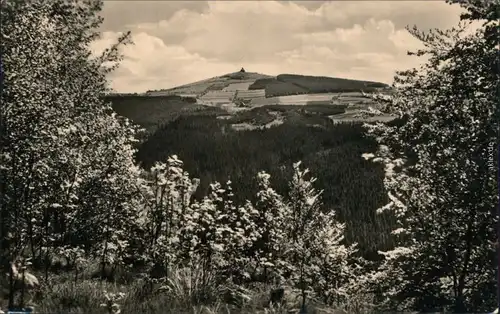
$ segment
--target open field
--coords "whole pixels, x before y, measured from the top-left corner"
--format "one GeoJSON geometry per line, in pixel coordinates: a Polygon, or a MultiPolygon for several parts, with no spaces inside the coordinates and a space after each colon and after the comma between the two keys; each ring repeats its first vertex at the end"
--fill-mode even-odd
{"type": "Polygon", "coordinates": [[[377,82],[354,80],[339,78],[286,74],[281,74],[275,77],[263,74],[251,72],[235,72],[220,76],[160,91],[149,91],[147,95],[177,95],[182,93],[186,94],[195,94],[199,97],[203,95],[208,91],[218,91],[222,90],[227,91],[264,90],[265,97],[269,97],[290,96],[303,94],[334,93],[342,92],[354,97],[362,90],[366,92],[374,91],[380,89],[389,88],[386,84],[377,82]]]}
{"type": "Polygon", "coordinates": [[[182,93],[195,94],[199,96],[208,91],[218,90],[222,90],[232,85],[232,87],[228,90],[246,89],[258,79],[267,78],[272,76],[258,73],[246,72],[236,72],[191,83],[168,89],[157,91],[148,91],[147,95],[158,95],[156,94],[165,95],[177,95],[182,93]]]}
{"type": "Polygon", "coordinates": [[[368,98],[362,96],[362,94],[358,92],[359,93],[351,93],[351,96],[347,96],[343,93],[328,93],[320,94],[322,93],[296,95],[273,97],[256,97],[251,99],[251,107],[275,104],[290,105],[296,105],[301,106],[315,102],[322,103],[327,103],[331,101],[333,104],[346,105],[360,105],[356,108],[365,108],[369,105],[374,105],[374,101],[368,98]]]}
{"type": "Polygon", "coordinates": [[[251,99],[250,105],[253,107],[257,107],[267,105],[278,105],[279,103],[279,99],[275,97],[268,97],[270,98],[262,97],[259,97],[251,99]]]}
{"type": "Polygon", "coordinates": [[[265,90],[263,89],[259,89],[261,90],[241,90],[237,91],[236,98],[246,100],[251,100],[257,98],[265,98],[265,90]]]}
{"type": "Polygon", "coordinates": [[[205,94],[199,98],[199,101],[204,104],[214,104],[227,103],[232,101],[236,93],[235,91],[210,91],[205,94]]]}
{"type": "Polygon", "coordinates": [[[205,80],[190,84],[181,86],[174,88],[165,90],[155,91],[148,91],[147,94],[150,95],[154,95],[164,93],[176,95],[177,94],[185,93],[194,94],[198,95],[204,92],[211,86],[215,83],[221,83],[221,80],[207,79],[209,80],[205,80]]]}
{"type": "Polygon", "coordinates": [[[335,116],[332,120],[339,121],[369,121],[374,120],[365,118],[359,116],[358,111],[366,109],[369,104],[374,105],[371,100],[360,97],[358,102],[353,102],[354,95],[361,95],[357,93],[345,98],[345,94],[333,93],[287,96],[266,98],[262,97],[250,97],[262,95],[262,90],[236,92],[235,91],[208,91],[197,100],[191,95],[185,93],[183,97],[174,95],[166,96],[124,95],[110,95],[105,98],[113,103],[112,104],[117,113],[128,118],[149,130],[154,130],[158,125],[170,120],[181,112],[201,114],[234,115],[241,112],[248,111],[253,108],[265,108],[262,110],[269,110],[282,112],[295,111],[301,111],[301,115],[308,114],[314,114],[335,116]],[[243,92],[243,98],[250,102],[248,107],[241,107],[231,102],[234,97],[243,92]],[[329,104],[326,100],[340,96],[333,104],[329,104]]]}
{"type": "Polygon", "coordinates": [[[310,94],[298,95],[282,96],[278,97],[279,101],[284,104],[305,104],[309,101],[328,101],[335,97],[339,95],[336,93],[326,93],[324,94],[310,94]]]}
{"type": "Polygon", "coordinates": [[[251,80],[250,82],[234,83],[232,83],[223,89],[223,91],[233,91],[248,90],[248,87],[253,83],[251,80]]]}
{"type": "Polygon", "coordinates": [[[223,89],[230,85],[231,84],[227,81],[219,81],[221,82],[216,82],[211,85],[208,86],[205,90],[205,92],[210,91],[216,91],[225,90],[223,89]]]}
{"type": "Polygon", "coordinates": [[[278,126],[284,123],[284,122],[283,118],[279,116],[275,116],[274,120],[273,120],[268,123],[261,126],[256,126],[252,124],[246,123],[232,124],[231,127],[235,130],[240,131],[259,130],[263,130],[278,126]]]}
{"type": "Polygon", "coordinates": [[[274,77],[269,75],[253,72],[244,72],[238,71],[240,72],[236,72],[227,74],[221,76],[221,78],[227,78],[232,80],[247,81],[253,81],[264,78],[269,78],[274,77]]]}

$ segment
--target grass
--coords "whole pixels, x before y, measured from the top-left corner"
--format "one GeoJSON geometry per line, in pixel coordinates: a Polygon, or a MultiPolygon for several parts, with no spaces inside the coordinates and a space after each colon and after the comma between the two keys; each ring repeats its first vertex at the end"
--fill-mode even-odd
{"type": "MultiPolygon", "coordinates": [[[[298,313],[300,306],[300,298],[298,293],[285,286],[282,302],[275,304],[270,304],[270,292],[276,287],[268,284],[258,283],[250,284],[245,287],[232,284],[217,283],[216,273],[210,273],[207,280],[201,280],[201,267],[195,267],[191,269],[174,269],[167,278],[160,283],[151,284],[143,279],[137,279],[132,282],[124,282],[118,278],[111,282],[90,279],[90,272],[86,273],[82,279],[76,282],[72,279],[72,273],[51,274],[48,281],[43,285],[43,298],[36,299],[33,304],[36,312],[47,313],[81,314],[88,313],[110,313],[108,309],[100,304],[106,303],[106,294],[113,294],[124,293],[123,298],[116,301],[122,313],[164,313],[169,314],[190,313],[194,314],[203,313],[270,313],[298,313]]],[[[372,301],[369,296],[360,295],[347,302],[337,304],[334,309],[328,308],[317,301],[312,300],[306,305],[309,314],[318,313],[330,314],[337,313],[371,313],[371,305],[372,301]]],[[[5,301],[0,308],[6,309],[5,301]]]]}
{"type": "Polygon", "coordinates": [[[230,83],[226,81],[220,81],[222,82],[217,82],[213,84],[208,87],[207,87],[206,91],[212,91],[221,90],[228,86],[230,83]]]}
{"type": "Polygon", "coordinates": [[[284,96],[317,93],[342,92],[358,92],[361,90],[368,92],[383,88],[388,88],[387,84],[378,82],[355,80],[338,78],[288,74],[281,74],[275,77],[263,74],[251,72],[235,72],[204,80],[166,90],[175,93],[192,93],[200,95],[207,91],[214,90],[220,90],[230,85],[244,82],[249,83],[248,90],[252,90],[265,89],[266,97],[284,96]]]}
{"type": "MultiPolygon", "coordinates": [[[[375,88],[385,87],[385,84],[374,82],[351,80],[335,78],[282,74],[274,78],[263,74],[248,72],[236,72],[171,89],[180,92],[190,90],[197,90],[202,87],[203,91],[208,90],[219,90],[231,84],[236,84],[241,81],[250,82],[256,80],[249,86],[249,90],[264,89],[267,97],[274,97],[315,93],[340,92],[358,92],[363,89],[368,90],[375,88]]],[[[120,115],[125,116],[146,129],[150,133],[155,131],[161,125],[168,123],[180,115],[228,115],[224,109],[197,105],[195,98],[172,95],[166,96],[134,95],[106,95],[106,100],[110,101],[114,110],[120,115]]],[[[346,106],[314,104],[307,104],[299,106],[275,105],[267,105],[264,98],[263,107],[280,112],[290,112],[291,122],[296,121],[302,122],[312,117],[311,114],[324,115],[335,115],[345,113],[346,106]],[[297,110],[303,110],[298,115],[297,110]]],[[[232,123],[252,123],[256,125],[263,125],[273,121],[273,117],[265,112],[257,110],[252,112],[238,114],[233,118],[232,123]]],[[[312,118],[317,121],[317,116],[312,118]]]]}
{"type": "MultiPolygon", "coordinates": [[[[107,100],[111,102],[113,108],[117,113],[130,119],[151,133],[155,131],[159,126],[170,122],[181,116],[195,116],[199,115],[208,116],[212,116],[231,115],[226,110],[218,107],[195,104],[195,100],[188,97],[170,96],[155,96],[126,95],[122,96],[115,95],[113,96],[107,96],[107,100]]],[[[267,105],[247,110],[240,111],[234,114],[227,122],[232,124],[247,123],[257,126],[261,126],[271,122],[276,118],[268,112],[271,111],[276,111],[284,113],[288,112],[287,117],[291,118],[290,122],[298,121],[302,124],[304,121],[312,119],[316,121],[309,124],[317,124],[317,118],[312,115],[319,115],[323,116],[341,114],[345,112],[346,105],[332,105],[312,104],[303,106],[287,105],[267,105]]]]}

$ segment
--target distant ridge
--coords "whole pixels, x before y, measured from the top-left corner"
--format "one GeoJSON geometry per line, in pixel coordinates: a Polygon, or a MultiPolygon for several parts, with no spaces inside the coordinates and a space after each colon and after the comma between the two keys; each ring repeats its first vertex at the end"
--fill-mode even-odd
{"type": "Polygon", "coordinates": [[[192,97],[201,98],[210,91],[224,91],[229,90],[238,91],[261,90],[265,91],[265,97],[283,96],[303,94],[308,94],[346,92],[372,92],[378,90],[387,90],[391,87],[384,83],[331,77],[290,74],[282,74],[275,76],[263,74],[255,72],[248,72],[242,67],[240,71],[226,74],[167,89],[147,91],[145,94],[151,96],[158,96],[175,95],[184,96],[188,95],[192,97]]]}
{"type": "Polygon", "coordinates": [[[231,118],[231,126],[237,129],[260,127],[259,122],[264,114],[266,124],[270,127],[287,121],[294,123],[308,120],[307,124],[315,125],[319,120],[334,123],[369,121],[391,121],[393,116],[371,117],[372,108],[376,110],[380,105],[367,95],[374,92],[391,93],[392,89],[386,84],[378,82],[329,77],[292,74],[282,74],[274,76],[253,72],[248,72],[243,68],[239,71],[167,89],[146,92],[142,94],[111,94],[106,97],[113,105],[113,109],[119,114],[127,117],[150,131],[180,115],[214,115],[221,119],[231,118]]]}

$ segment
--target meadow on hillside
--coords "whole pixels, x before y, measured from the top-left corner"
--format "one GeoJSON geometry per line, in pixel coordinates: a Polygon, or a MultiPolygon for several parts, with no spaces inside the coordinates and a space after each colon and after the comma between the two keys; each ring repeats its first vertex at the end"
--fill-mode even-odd
{"type": "Polygon", "coordinates": [[[263,74],[250,72],[235,72],[205,80],[188,84],[165,90],[155,91],[148,91],[148,95],[153,96],[164,95],[195,94],[201,97],[208,92],[221,91],[255,91],[260,90],[265,91],[265,97],[274,97],[306,94],[329,93],[333,93],[372,92],[382,90],[390,90],[390,87],[386,84],[378,82],[364,81],[348,79],[303,75],[281,74],[275,77],[263,74]]]}

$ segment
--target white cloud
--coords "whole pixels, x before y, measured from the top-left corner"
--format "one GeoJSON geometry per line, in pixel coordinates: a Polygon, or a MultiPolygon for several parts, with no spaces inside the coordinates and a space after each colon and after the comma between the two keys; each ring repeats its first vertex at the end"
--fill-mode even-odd
{"type": "MultiPolygon", "coordinates": [[[[234,65],[228,66],[222,63],[213,62],[195,53],[188,52],[184,47],[176,45],[166,45],[162,40],[157,37],[149,35],[144,32],[133,35],[134,45],[129,45],[122,47],[122,53],[125,57],[120,66],[110,77],[113,88],[119,92],[142,92],[151,89],[158,89],[180,85],[181,84],[204,79],[212,76],[216,73],[233,71],[234,65]]],[[[92,49],[97,53],[110,46],[115,42],[119,34],[112,32],[104,32],[101,39],[97,41],[92,45],[92,49]]]]}
{"type": "Polygon", "coordinates": [[[443,1],[426,0],[422,1],[410,1],[401,0],[397,1],[330,1],[325,3],[317,10],[325,20],[334,25],[343,26],[353,23],[359,23],[367,20],[371,18],[377,20],[391,20],[397,28],[403,28],[407,25],[413,26],[415,24],[423,28],[446,28],[455,24],[458,20],[459,15],[462,11],[459,5],[451,5],[443,1]]]}
{"type": "MultiPolygon", "coordinates": [[[[209,9],[203,13],[180,9],[167,20],[137,24],[131,29],[135,46],[127,46],[124,50],[126,57],[120,68],[111,78],[115,89],[122,92],[137,92],[153,89],[167,88],[239,70],[243,66],[248,71],[270,74],[291,73],[332,76],[379,81],[391,83],[395,70],[401,70],[418,65],[418,60],[405,54],[407,50],[414,50],[420,47],[420,43],[394,21],[415,13],[414,19],[440,13],[451,27],[459,21],[457,7],[433,1],[424,3],[406,2],[327,2],[314,11],[294,3],[286,3],[270,1],[218,1],[209,3],[209,9]],[[349,24],[349,20],[358,22],[349,24]]],[[[100,48],[111,45],[118,34],[107,31],[94,46],[100,48]]]]}

